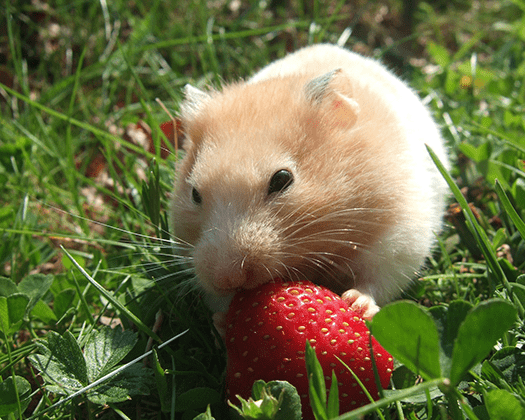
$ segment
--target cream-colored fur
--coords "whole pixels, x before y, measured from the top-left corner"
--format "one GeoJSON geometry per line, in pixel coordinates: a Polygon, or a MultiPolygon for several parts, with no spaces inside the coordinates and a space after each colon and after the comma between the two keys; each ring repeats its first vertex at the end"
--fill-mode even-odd
{"type": "Polygon", "coordinates": [[[190,86],[180,115],[187,138],[186,155],[180,167],[173,206],[173,224],[175,237],[191,245],[189,251],[199,285],[219,304],[216,309],[225,309],[232,294],[239,288],[253,288],[278,276],[292,280],[308,278],[341,293],[352,290],[344,295],[370,316],[378,310],[373,301],[383,304],[400,294],[415,276],[429,254],[434,241],[434,233],[440,230],[447,188],[428,155],[425,144],[429,145],[446,165],[447,158],[439,130],[425,107],[409,87],[378,62],[332,45],[321,44],[303,49],[267,66],[246,82],[227,85],[220,91],[202,92],[190,86]],[[281,193],[268,194],[270,178],[282,168],[293,173],[293,183],[281,193]],[[198,205],[191,199],[194,187],[203,201],[198,205]]]}

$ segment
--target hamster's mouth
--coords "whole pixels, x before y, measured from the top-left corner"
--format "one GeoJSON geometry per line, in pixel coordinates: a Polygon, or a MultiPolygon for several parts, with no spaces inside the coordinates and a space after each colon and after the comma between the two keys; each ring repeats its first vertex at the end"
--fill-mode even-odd
{"type": "Polygon", "coordinates": [[[277,276],[276,278],[270,279],[263,282],[253,283],[248,282],[240,286],[236,287],[224,287],[214,286],[213,288],[215,292],[218,296],[226,296],[231,295],[244,290],[249,290],[254,289],[266,283],[275,282],[282,282],[283,280],[277,276]]]}
{"type": "Polygon", "coordinates": [[[247,269],[241,275],[237,276],[235,274],[228,273],[228,275],[217,278],[210,282],[214,293],[219,296],[227,296],[243,290],[251,290],[269,282],[282,281],[278,275],[272,277],[259,274],[253,270],[247,269]]]}
{"type": "Polygon", "coordinates": [[[226,296],[231,295],[238,291],[242,289],[243,288],[222,288],[215,286],[214,285],[213,289],[216,295],[221,296],[226,296]]]}

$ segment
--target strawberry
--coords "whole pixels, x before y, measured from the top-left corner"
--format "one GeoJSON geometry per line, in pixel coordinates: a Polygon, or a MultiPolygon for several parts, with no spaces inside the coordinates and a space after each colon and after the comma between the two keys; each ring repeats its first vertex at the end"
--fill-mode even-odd
{"type": "MultiPolygon", "coordinates": [[[[305,364],[305,347],[307,339],[315,350],[329,389],[331,384],[332,369],[335,371],[339,385],[340,412],[346,412],[368,403],[368,399],[352,375],[336,357],[344,361],[359,378],[373,397],[378,399],[378,392],[375,381],[370,352],[370,333],[364,321],[336,294],[325,288],[306,281],[289,283],[274,281],[254,289],[240,291],[234,296],[226,317],[226,346],[228,355],[227,376],[227,393],[231,399],[236,395],[249,399],[253,383],[260,378],[265,381],[286,380],[296,387],[302,402],[304,419],[314,418],[308,400],[308,382],[305,364]]],[[[393,359],[372,336],[372,348],[382,387],[388,386],[393,366],[393,359]]]]}

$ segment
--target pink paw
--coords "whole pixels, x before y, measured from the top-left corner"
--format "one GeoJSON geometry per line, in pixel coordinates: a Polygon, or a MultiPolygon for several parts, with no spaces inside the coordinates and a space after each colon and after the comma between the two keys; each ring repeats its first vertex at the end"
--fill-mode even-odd
{"type": "Polygon", "coordinates": [[[374,300],[370,295],[364,294],[355,289],[351,289],[343,293],[342,298],[350,307],[354,311],[360,316],[365,319],[369,320],[379,311],[379,307],[374,300]]]}

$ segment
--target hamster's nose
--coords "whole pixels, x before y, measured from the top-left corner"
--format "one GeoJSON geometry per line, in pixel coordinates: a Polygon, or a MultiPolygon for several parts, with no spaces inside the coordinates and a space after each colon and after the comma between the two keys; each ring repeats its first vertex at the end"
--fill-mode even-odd
{"type": "Polygon", "coordinates": [[[254,275],[253,269],[245,267],[240,268],[234,269],[229,268],[229,269],[217,274],[216,278],[215,283],[216,288],[225,291],[234,291],[238,289],[249,289],[255,286],[250,286],[253,281],[254,275]]]}
{"type": "Polygon", "coordinates": [[[218,289],[231,291],[239,289],[252,289],[270,280],[270,278],[266,279],[261,271],[257,271],[256,268],[244,266],[244,267],[226,274],[217,279],[216,285],[218,289]]]}

